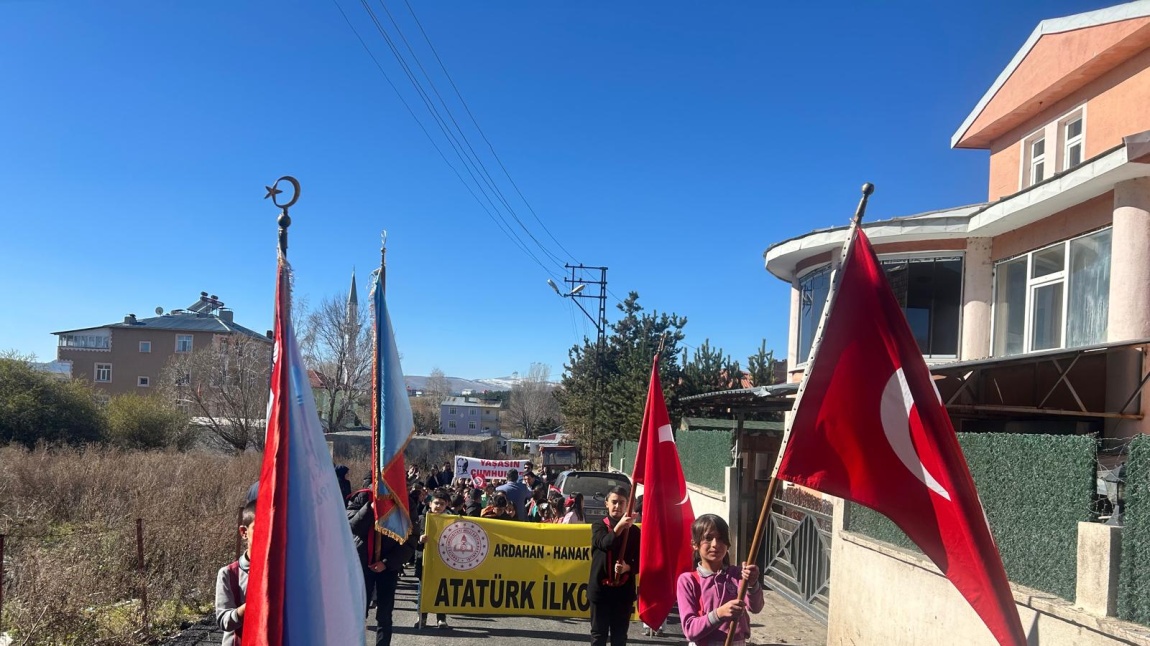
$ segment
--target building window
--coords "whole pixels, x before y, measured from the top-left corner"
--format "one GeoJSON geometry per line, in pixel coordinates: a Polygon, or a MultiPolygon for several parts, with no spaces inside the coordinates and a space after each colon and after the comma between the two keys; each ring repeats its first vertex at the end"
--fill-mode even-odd
{"type": "Polygon", "coordinates": [[[449,414],[452,415],[456,415],[457,413],[457,409],[453,407],[451,408],[449,408],[449,414]]]}
{"type": "Polygon", "coordinates": [[[110,349],[110,336],[94,334],[67,334],[59,336],[59,347],[82,349],[87,349],[106,350],[110,349]]]}
{"type": "Polygon", "coordinates": [[[96,363],[95,368],[94,381],[100,383],[107,383],[111,382],[112,364],[108,363],[96,363]]]}
{"type": "Polygon", "coordinates": [[[139,341],[139,352],[144,353],[151,353],[151,341],[139,341]]]}
{"type": "Polygon", "coordinates": [[[457,424],[455,420],[450,420],[448,423],[448,428],[453,429],[457,428],[457,424]]]}
{"type": "Polygon", "coordinates": [[[475,421],[470,421],[469,420],[468,425],[469,430],[475,430],[477,429],[477,425],[475,421]]]}
{"type": "MultiPolygon", "coordinates": [[[[912,256],[899,258],[884,258],[880,261],[893,292],[904,312],[921,351],[925,357],[957,357],[962,293],[963,262],[961,257],[912,256]]],[[[800,280],[799,349],[799,363],[807,362],[830,287],[831,270],[827,267],[811,273],[800,280]]]]}
{"type": "Polygon", "coordinates": [[[1063,121],[1062,128],[1062,134],[1064,142],[1064,160],[1063,169],[1073,168],[1081,163],[1083,158],[1083,118],[1080,111],[1075,116],[1071,116],[1068,120],[1063,121]]]}
{"type": "Polygon", "coordinates": [[[997,264],[995,269],[994,325],[994,356],[1005,356],[1043,350],[1090,345],[1106,341],[1111,245],[1111,229],[1106,229],[1055,244],[997,264]]]}
{"type": "Polygon", "coordinates": [[[799,363],[804,363],[808,360],[814,337],[817,330],[829,291],[831,272],[829,265],[809,273],[799,280],[800,297],[799,310],[799,338],[798,359],[799,363]]]}
{"type": "Polygon", "coordinates": [[[1046,176],[1046,142],[1044,134],[1040,133],[1026,142],[1027,154],[1027,171],[1026,176],[1023,181],[1024,186],[1030,186],[1043,181],[1046,176]]]}
{"type": "Polygon", "coordinates": [[[138,387],[149,387],[150,383],[149,377],[145,376],[138,376],[138,384],[137,382],[138,387]]]}
{"type": "Polygon", "coordinates": [[[188,353],[192,351],[193,345],[193,335],[176,335],[176,345],[175,352],[180,353],[188,353]]]}
{"type": "Polygon", "coordinates": [[[469,414],[473,416],[476,415],[476,409],[473,408],[469,410],[469,414]]]}
{"type": "Polygon", "coordinates": [[[190,385],[190,373],[186,372],[181,375],[177,376],[175,383],[176,386],[186,386],[190,385]]]}

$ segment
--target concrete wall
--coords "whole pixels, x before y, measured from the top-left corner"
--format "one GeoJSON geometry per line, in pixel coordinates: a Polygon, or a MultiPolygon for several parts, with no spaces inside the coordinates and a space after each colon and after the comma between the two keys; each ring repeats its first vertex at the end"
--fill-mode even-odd
{"type": "MultiPolygon", "coordinates": [[[[835,510],[835,534],[832,546],[832,569],[828,646],[914,646],[922,644],[960,644],[964,646],[993,646],[997,643],[966,601],[932,563],[922,557],[841,529],[843,504],[838,501],[835,510]]],[[[1092,614],[1052,595],[1013,584],[1014,596],[1024,628],[1032,644],[1047,646],[1108,646],[1129,645],[1150,646],[1150,628],[1092,614]]]]}

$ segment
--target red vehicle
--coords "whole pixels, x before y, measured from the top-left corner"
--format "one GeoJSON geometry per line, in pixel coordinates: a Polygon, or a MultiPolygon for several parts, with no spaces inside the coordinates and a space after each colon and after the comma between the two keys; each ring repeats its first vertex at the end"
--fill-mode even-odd
{"type": "Polygon", "coordinates": [[[578,448],[570,445],[541,445],[539,449],[540,455],[540,470],[547,475],[548,481],[554,484],[556,476],[565,471],[579,468],[581,464],[581,456],[578,448]]]}

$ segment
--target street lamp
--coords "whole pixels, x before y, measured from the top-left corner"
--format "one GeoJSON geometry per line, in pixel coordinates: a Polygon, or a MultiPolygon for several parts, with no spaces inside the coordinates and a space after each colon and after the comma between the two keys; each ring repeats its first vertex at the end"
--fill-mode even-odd
{"type": "Polygon", "coordinates": [[[565,294],[552,279],[547,279],[547,283],[561,298],[570,298],[594,325],[597,332],[595,351],[595,390],[592,402],[592,412],[590,428],[588,434],[588,442],[592,453],[591,458],[601,464],[602,456],[595,456],[596,447],[594,440],[597,418],[598,402],[600,398],[602,382],[602,363],[604,340],[606,326],[605,311],[607,290],[606,267],[589,267],[581,265],[564,265],[570,272],[570,278],[564,278],[564,282],[572,287],[565,294]],[[581,304],[582,299],[598,299],[598,317],[594,316],[581,304]],[[585,278],[586,272],[598,269],[599,273],[599,280],[585,278]],[[584,291],[589,284],[599,288],[589,294],[584,291]]]}

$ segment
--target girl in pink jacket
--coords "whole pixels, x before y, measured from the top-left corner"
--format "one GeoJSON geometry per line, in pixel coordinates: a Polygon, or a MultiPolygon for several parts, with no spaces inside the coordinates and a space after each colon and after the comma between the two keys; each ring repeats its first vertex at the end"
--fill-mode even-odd
{"type": "Polygon", "coordinates": [[[692,526],[692,543],[696,567],[694,571],[681,574],[677,582],[677,598],[683,633],[693,646],[723,645],[729,631],[734,631],[733,646],[743,646],[750,635],[750,622],[745,610],[757,613],[764,608],[763,592],[759,580],[759,568],[755,565],[731,566],[729,557],[730,539],[728,524],[716,514],[705,514],[696,519],[692,526]],[[747,593],[744,601],[736,601],[740,580],[747,580],[747,593]]]}

